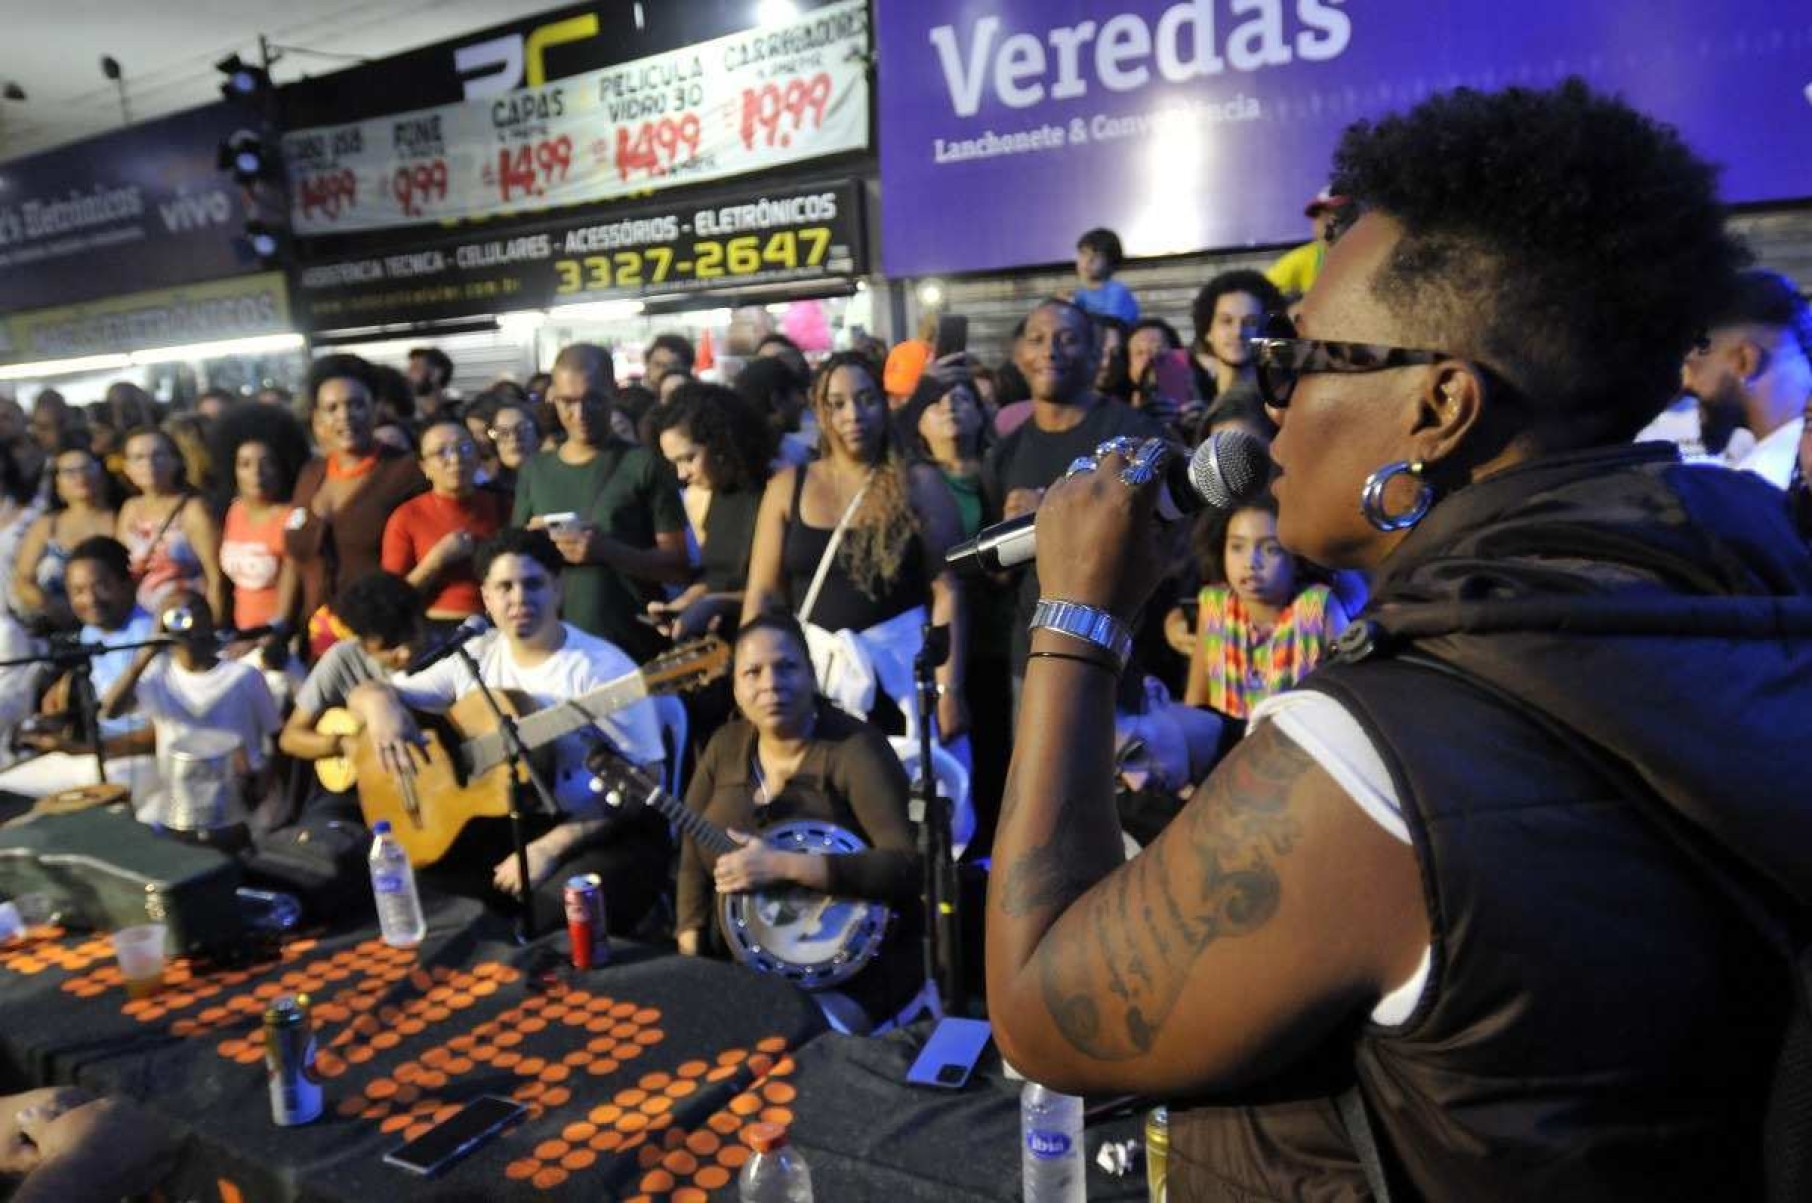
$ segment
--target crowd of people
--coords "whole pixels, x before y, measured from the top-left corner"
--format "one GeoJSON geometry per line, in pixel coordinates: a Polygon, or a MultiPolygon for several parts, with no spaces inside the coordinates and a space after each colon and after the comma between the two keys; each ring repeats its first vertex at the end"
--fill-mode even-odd
{"type": "MultiPolygon", "coordinates": [[[[1457,783],[1461,766],[1414,757],[1410,702],[1352,671],[1344,693],[1297,690],[1355,618],[1394,605],[1572,590],[1617,537],[1580,538],[1550,567],[1480,567],[1524,547],[1509,512],[1478,515],[1496,544],[1443,526],[1441,552],[1465,562],[1472,593],[1392,556],[1437,500],[1540,454],[1605,454],[1604,481],[1657,451],[1628,448],[1650,434],[1765,479],[1744,497],[1783,516],[1765,527],[1812,539],[1812,311],[1791,280],[1750,269],[1684,319],[1659,301],[1645,351],[1605,334],[1596,375],[1581,367],[1576,332],[1511,318],[1544,307],[1585,323],[1594,297],[1516,292],[1512,241],[1544,220],[1500,202],[1503,229],[1468,226],[1396,184],[1388,153],[1435,135],[1412,120],[1354,136],[1335,186],[1309,204],[1317,236],[1266,273],[1230,270],[1203,284],[1185,338],[1115,278],[1125,256],[1112,230],[1078,239],[1075,288],[1026,312],[1003,363],[936,351],[932,326],[892,349],[866,342],[815,361],[776,334],[730,380],[702,381],[689,340],[664,333],[645,349],[643,378],[621,382],[607,347],[567,345],[540,376],[457,397],[447,356],[423,347],[403,374],[342,353],[317,358],[298,397],[209,395],[173,414],[127,383],[84,411],[45,389],[30,412],[0,401],[0,569],[11,582],[3,648],[16,655],[73,631],[86,643],[174,642],[94,658],[95,717],[110,754],[150,751],[184,728],[215,727],[241,736],[251,837],[358,808],[290,767],[352,753],[361,739],[388,775],[421,771],[423,713],[449,710],[473,685],[458,658],[410,675],[403,667],[476,614],[494,628],[471,646],[480,681],[553,709],[614,682],[673,646],[714,632],[733,644],[730,681],[685,699],[687,739],[649,702],[610,713],[556,743],[552,792],[559,811],[533,824],[525,880],[498,829],[474,822],[427,878],[507,905],[525,895],[551,921],[566,873],[599,872],[612,930],[672,938],[683,954],[724,953],[711,897],[791,884],[913,908],[921,876],[901,759],[922,721],[962,773],[957,831],[966,859],[986,864],[999,829],[1011,854],[988,918],[993,990],[1008,1051],[1043,1080],[1105,1090],[1223,1086],[1252,1072],[1239,1036],[1263,1025],[1227,1001],[1166,1022],[1166,1005],[1093,997],[1125,974],[1164,977],[1159,932],[1116,932],[1140,967],[1075,931],[1109,905],[1084,889],[1141,844],[1167,866],[1167,830],[1196,841],[1224,913],[1174,933],[1184,946],[1258,929],[1278,895],[1264,862],[1306,839],[1316,873],[1372,873],[1385,918],[1351,915],[1353,955],[1228,966],[1303,1027],[1250,1038],[1270,1049],[1326,1033],[1305,1007],[1388,984],[1373,1023],[1402,1023],[1465,934],[1424,915],[1404,816],[1413,785],[1431,830],[1447,820],[1425,790],[1457,783]],[[1161,530],[1115,526],[1084,506],[1149,439],[1188,448],[1231,428],[1276,445],[1278,490],[1161,530]],[[592,787],[600,747],[660,776],[680,766],[687,806],[732,831],[734,850],[702,848],[647,811],[614,810],[592,787]],[[959,579],[945,553],[989,524],[1054,505],[1037,563],[998,578],[959,579]],[[1097,602],[1124,629],[1126,649],[1104,680],[1039,615],[1051,596],[1097,602]],[[1312,771],[1324,794],[1374,799],[1321,824],[1251,812],[1234,839],[1211,822],[1312,771]],[[1402,367],[1440,379],[1387,414],[1363,415],[1322,387],[1402,367]],[[760,832],[801,816],[837,821],[862,837],[868,850],[816,858],[776,849],[760,832]],[[1014,797],[1063,798],[1082,781],[1104,804],[1060,839],[1014,797]],[[929,623],[950,632],[930,713],[921,714],[912,671],[929,623]],[[359,716],[362,735],[316,729],[339,706],[359,716]],[[1083,1008],[1125,1015],[1124,1031],[1079,1019],[1083,1008]],[[1689,350],[1657,369],[1658,347],[1678,335],[1689,350]],[[1039,840],[1074,855],[1068,866],[1040,862],[1039,840]],[[1308,984],[1275,967],[1324,960],[1308,984]],[[1071,1012],[1046,1013],[1051,991],[1075,991],[1071,1012]]],[[[919,986],[897,960],[849,991],[853,1031],[888,1024],[919,986]]],[[[69,681],[11,668],[0,683],[8,716],[80,709],[69,681]]],[[[1664,161],[1620,116],[1562,90],[1529,119],[1593,123],[1664,161]]],[[[1177,1134],[1184,1161],[1236,1163],[1229,1133],[1205,1122],[1177,1134]]],[[[88,730],[44,721],[21,737],[32,751],[80,751],[88,730]]],[[[1478,699],[1428,684],[1455,748],[1476,742],[1455,727],[1478,699]]],[[[1418,118],[1472,136],[1493,125],[1453,108],[1418,118]]],[[[1255,1111],[1285,1145],[1309,1137],[1255,1111]]],[[[1572,505],[1570,468],[1543,480],[1572,505]]],[[[1333,915],[1290,922],[1333,937],[1333,915]]],[[[1675,582],[1656,551],[1642,577],[1675,582]]],[[[1699,247],[1722,266],[1721,234],[1699,247]]]]}
{"type": "MultiPolygon", "coordinates": [[[[1111,439],[1159,437],[1187,446],[1231,428],[1269,440],[1277,430],[1253,374],[1253,339],[1297,302],[1258,271],[1227,271],[1200,289],[1189,343],[1112,277],[1124,257],[1112,231],[1091,230],[1079,240],[1076,290],[1037,304],[1015,330],[1008,359],[990,365],[964,352],[936,358],[924,340],[831,353],[816,364],[778,333],[727,383],[697,380],[690,341],[664,333],[645,350],[643,379],[620,385],[609,349],[575,343],[525,386],[503,379],[464,401],[451,392],[452,363],[434,347],[412,352],[408,375],[341,353],[316,359],[300,396],[207,394],[191,409],[166,415],[129,383],[85,411],[45,389],[26,417],[8,400],[0,430],[0,554],[11,567],[7,648],[28,651],[35,634],[77,630],[84,639],[128,644],[164,633],[171,608],[203,614],[165,659],[155,648],[98,657],[92,678],[110,751],[150,750],[163,713],[242,734],[249,769],[326,751],[293,717],[313,719],[476,614],[501,619],[484,574],[505,535],[546,565],[566,627],[637,664],[675,643],[779,613],[796,618],[822,699],[910,745],[918,718],[910,677],[925,622],[949,627],[952,650],[938,670],[935,736],[966,770],[958,839],[985,857],[1005,778],[1039,580],[1034,567],[997,580],[959,580],[943,563],[947,550],[992,522],[1031,512],[1069,464],[1111,439]],[[261,683],[270,704],[244,704],[261,683]]],[[[1242,732],[1254,707],[1307,675],[1366,601],[1365,574],[1321,569],[1279,543],[1277,503],[1268,495],[1167,532],[1164,583],[1139,624],[1116,706],[1118,778],[1141,836],[1174,811],[1242,732]]],[[[1782,276],[1751,271],[1681,371],[1694,427],[1657,425],[1697,458],[1727,455],[1783,487],[1803,523],[1807,513],[1801,413],[1812,390],[1806,303],[1782,276]]],[[[643,757],[695,760],[738,708],[721,689],[690,700],[692,746],[643,757]]],[[[250,783],[259,825],[298,820],[307,807],[276,775],[250,783]]],[[[68,708],[68,691],[14,669],[5,692],[15,711],[68,708]]],[[[27,736],[36,749],[80,747],[80,726],[27,736]]],[[[1311,207],[1324,237],[1347,201],[1323,195],[1311,207]]]]}

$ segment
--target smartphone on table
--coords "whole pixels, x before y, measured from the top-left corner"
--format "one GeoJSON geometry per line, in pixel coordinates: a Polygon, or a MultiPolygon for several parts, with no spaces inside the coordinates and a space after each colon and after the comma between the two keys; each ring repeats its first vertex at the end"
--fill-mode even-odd
{"type": "Polygon", "coordinates": [[[922,1050],[909,1069],[906,1080],[910,1083],[958,1090],[964,1085],[991,1038],[991,1025],[986,1021],[947,1016],[938,1022],[922,1050]]]}
{"type": "Polygon", "coordinates": [[[526,1112],[526,1106],[514,1100],[495,1096],[480,1096],[469,1103],[456,1114],[384,1156],[385,1162],[424,1177],[432,1177],[471,1152],[520,1118],[526,1112]]]}

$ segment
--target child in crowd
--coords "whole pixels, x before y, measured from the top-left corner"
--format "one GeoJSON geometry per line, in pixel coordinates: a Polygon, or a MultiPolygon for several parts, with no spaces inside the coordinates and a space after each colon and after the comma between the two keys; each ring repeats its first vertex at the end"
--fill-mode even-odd
{"type": "Polygon", "coordinates": [[[1072,294],[1071,301],[1088,313],[1116,318],[1130,326],[1139,320],[1139,304],[1129,289],[1112,278],[1125,259],[1121,241],[1114,231],[1102,227],[1086,231],[1079,239],[1076,250],[1076,270],[1080,286],[1072,294]]]}
{"type": "Polygon", "coordinates": [[[1328,585],[1310,582],[1311,566],[1286,551],[1277,540],[1277,502],[1268,493],[1225,516],[1209,517],[1198,529],[1197,552],[1208,584],[1199,593],[1199,610],[1185,699],[1190,706],[1206,706],[1232,719],[1245,720],[1259,701],[1301,680],[1320,662],[1349,619],[1328,585]]]}

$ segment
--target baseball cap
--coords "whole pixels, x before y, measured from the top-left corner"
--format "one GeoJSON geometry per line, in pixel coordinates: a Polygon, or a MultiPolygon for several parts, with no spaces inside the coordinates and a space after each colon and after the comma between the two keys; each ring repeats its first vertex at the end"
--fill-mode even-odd
{"type": "Polygon", "coordinates": [[[1342,208],[1351,203],[1351,197],[1332,193],[1328,188],[1324,188],[1306,204],[1304,211],[1304,216],[1313,217],[1325,210],[1342,208]]]}
{"type": "Polygon", "coordinates": [[[895,346],[888,355],[883,374],[883,389],[888,396],[908,396],[913,392],[931,357],[932,348],[930,344],[919,339],[909,339],[895,346]]]}

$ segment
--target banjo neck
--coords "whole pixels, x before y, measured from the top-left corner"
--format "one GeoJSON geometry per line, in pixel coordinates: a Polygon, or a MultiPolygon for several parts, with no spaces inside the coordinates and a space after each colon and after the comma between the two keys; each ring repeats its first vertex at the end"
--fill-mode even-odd
{"type": "Polygon", "coordinates": [[[622,781],[614,787],[623,790],[626,798],[631,796],[655,809],[687,835],[693,838],[700,848],[720,856],[733,852],[741,846],[722,828],[689,809],[682,801],[664,789],[646,773],[620,760],[615,766],[622,781]]]}

